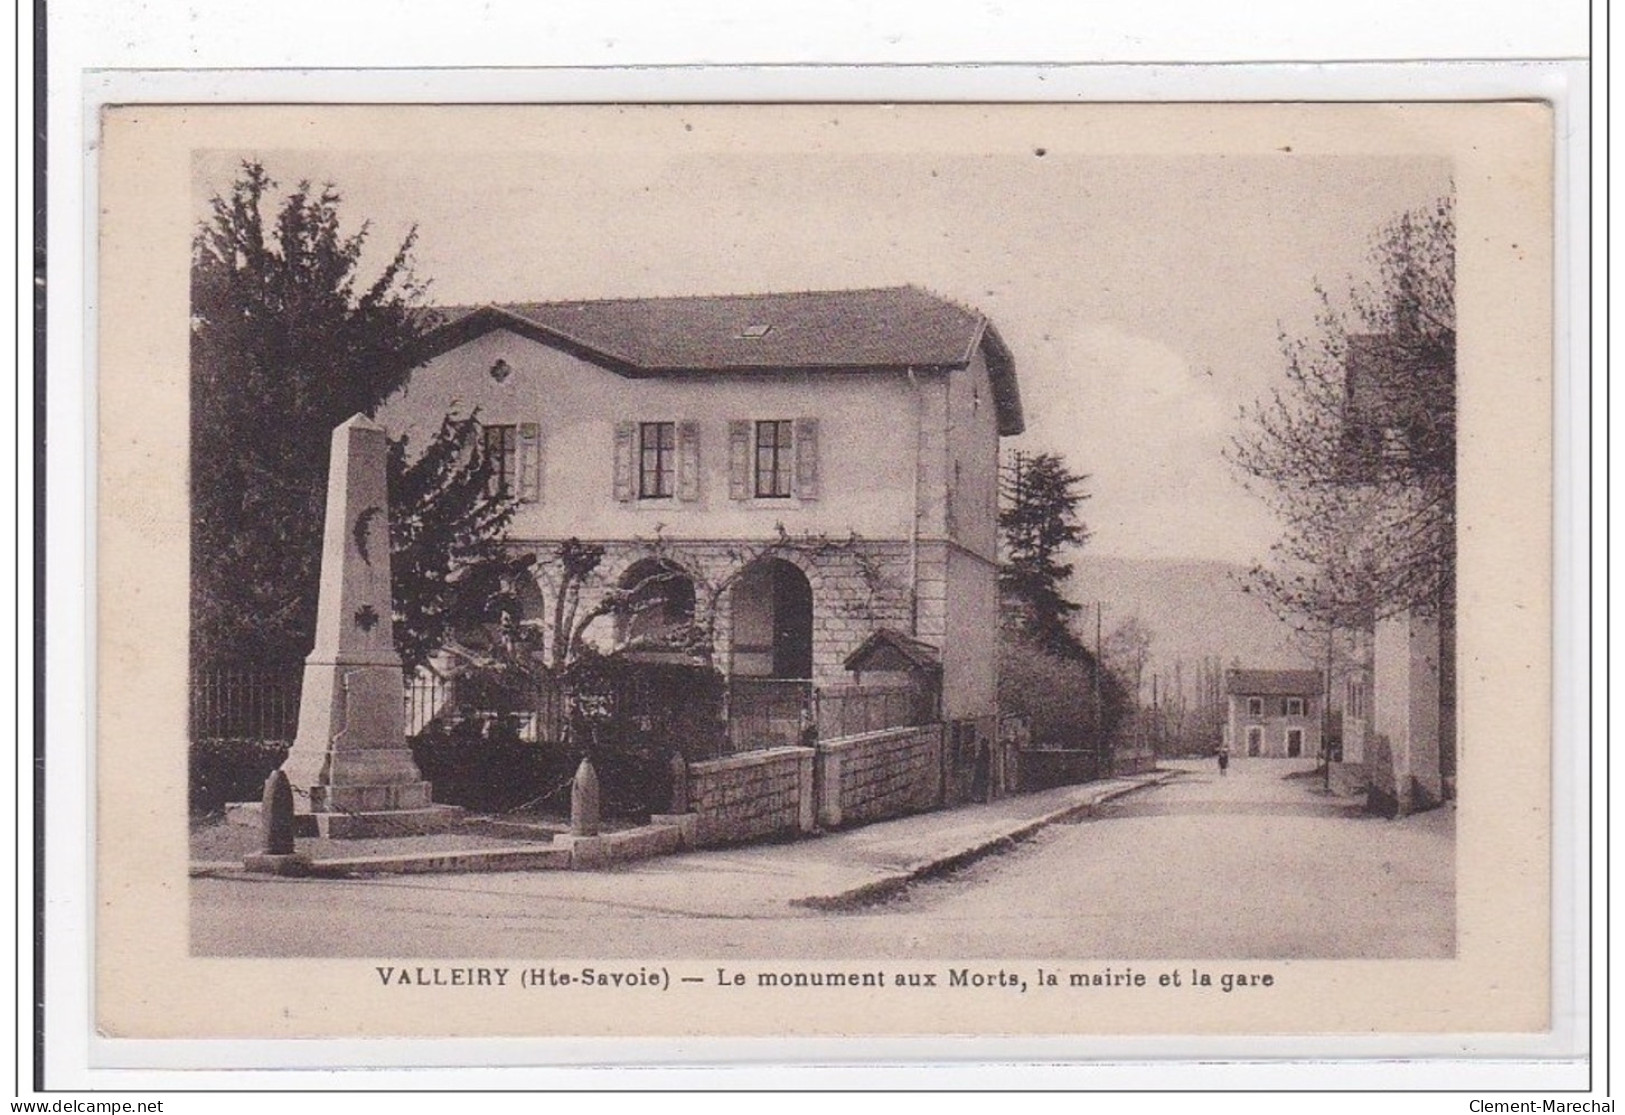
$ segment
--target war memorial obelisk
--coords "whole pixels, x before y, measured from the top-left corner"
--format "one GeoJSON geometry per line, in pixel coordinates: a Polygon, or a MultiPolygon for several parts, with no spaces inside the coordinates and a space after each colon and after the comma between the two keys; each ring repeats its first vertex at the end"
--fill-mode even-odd
{"type": "Polygon", "coordinates": [[[461,813],[459,808],[432,804],[431,784],[423,779],[405,740],[403,669],[393,643],[389,512],[386,477],[387,438],[383,428],[359,413],[335,429],[332,439],[315,644],[305,663],[297,737],[283,768],[293,788],[297,809],[314,817],[300,826],[326,837],[370,837],[444,831],[461,813]]]}

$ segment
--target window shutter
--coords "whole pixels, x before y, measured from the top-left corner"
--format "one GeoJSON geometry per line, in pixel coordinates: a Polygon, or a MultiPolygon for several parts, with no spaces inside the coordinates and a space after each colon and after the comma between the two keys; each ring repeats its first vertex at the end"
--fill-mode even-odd
{"type": "Polygon", "coordinates": [[[518,430],[518,497],[521,502],[539,502],[541,495],[541,450],[539,425],[535,423],[521,423],[518,430]]]}
{"type": "Polygon", "coordinates": [[[816,500],[819,496],[819,471],[818,420],[814,418],[798,418],[794,424],[796,483],[796,495],[803,500],[816,500]]]}
{"type": "Polygon", "coordinates": [[[747,420],[731,420],[729,424],[729,494],[731,500],[746,500],[752,497],[751,468],[753,451],[752,436],[752,423],[747,420]]]}
{"type": "Polygon", "coordinates": [[[614,497],[617,501],[628,502],[633,499],[634,491],[636,440],[637,423],[629,422],[620,422],[615,425],[614,444],[614,466],[613,471],[614,497]]]}
{"type": "Polygon", "coordinates": [[[677,425],[677,497],[683,501],[694,501],[700,498],[700,424],[695,421],[683,421],[677,425]]]}

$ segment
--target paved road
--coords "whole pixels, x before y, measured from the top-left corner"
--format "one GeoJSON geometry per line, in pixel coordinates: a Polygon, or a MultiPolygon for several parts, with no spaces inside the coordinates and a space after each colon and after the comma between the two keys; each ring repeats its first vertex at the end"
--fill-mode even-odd
{"type": "Polygon", "coordinates": [[[1192,764],[1183,779],[1121,799],[1092,821],[1051,827],[1020,847],[871,907],[833,914],[790,905],[798,884],[818,894],[816,859],[801,845],[699,853],[637,864],[615,872],[402,877],[347,881],[204,878],[192,880],[194,951],[211,955],[494,957],[919,957],[1144,958],[1438,957],[1452,955],[1454,936],[1454,815],[1447,809],[1393,823],[1316,793],[1305,764],[1241,759],[1223,780],[1207,765],[1192,764]]]}
{"type": "Polygon", "coordinates": [[[951,939],[956,927],[979,948],[993,945],[1001,932],[1020,935],[1026,955],[1135,958],[1188,955],[1208,958],[1435,957],[1454,953],[1454,815],[1445,810],[1395,823],[1372,818],[1353,806],[1312,793],[1313,780],[1282,778],[1298,764],[1240,760],[1223,779],[1211,768],[1107,807],[1101,820],[1053,828],[1014,855],[978,866],[933,906],[931,922],[939,939],[951,939]]]}

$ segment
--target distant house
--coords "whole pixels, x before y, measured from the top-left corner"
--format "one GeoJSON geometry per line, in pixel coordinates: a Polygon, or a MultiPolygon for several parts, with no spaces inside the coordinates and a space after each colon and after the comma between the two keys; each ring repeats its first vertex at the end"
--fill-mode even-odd
{"type": "Polygon", "coordinates": [[[1318,756],[1321,750],[1322,714],[1324,703],[1324,678],[1317,670],[1275,670],[1231,669],[1225,673],[1225,687],[1228,705],[1224,739],[1234,757],[1301,758],[1318,756]]]}
{"type": "Polygon", "coordinates": [[[649,600],[595,632],[604,648],[657,648],[698,627],[714,633],[709,660],[729,678],[736,714],[752,701],[763,708],[810,707],[816,689],[852,685],[855,674],[923,673],[940,686],[940,714],[971,756],[996,741],[997,477],[1000,438],[1024,430],[1012,355],[983,314],[912,286],[864,290],[508,304],[444,311],[444,323],[428,339],[427,361],[377,413],[385,428],[422,446],[447,412],[477,412],[500,489],[519,501],[506,538],[510,549],[536,555],[534,609],[544,618],[555,603],[554,559],[560,542],[578,537],[607,551],[593,593],[648,585],[649,600]],[[784,537],[808,543],[769,548],[784,537]]]}

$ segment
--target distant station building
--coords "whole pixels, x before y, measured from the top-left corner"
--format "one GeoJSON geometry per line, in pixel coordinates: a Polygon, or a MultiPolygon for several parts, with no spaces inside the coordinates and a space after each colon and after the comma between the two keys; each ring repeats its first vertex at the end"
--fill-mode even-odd
{"type": "Polygon", "coordinates": [[[1229,669],[1225,674],[1225,690],[1229,707],[1223,737],[1233,756],[1295,758],[1314,757],[1320,755],[1325,682],[1320,670],[1229,669]]]}

